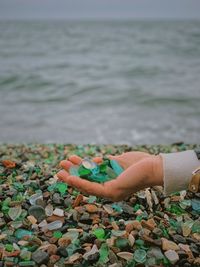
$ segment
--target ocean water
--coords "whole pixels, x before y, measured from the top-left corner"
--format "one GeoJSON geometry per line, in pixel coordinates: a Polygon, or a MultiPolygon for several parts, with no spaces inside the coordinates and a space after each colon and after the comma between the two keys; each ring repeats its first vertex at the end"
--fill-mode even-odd
{"type": "Polygon", "coordinates": [[[105,144],[109,143],[118,144],[163,144],[183,141],[187,143],[200,143],[200,21],[0,21],[0,142],[59,142],[84,144],[88,143],[105,144]]]}

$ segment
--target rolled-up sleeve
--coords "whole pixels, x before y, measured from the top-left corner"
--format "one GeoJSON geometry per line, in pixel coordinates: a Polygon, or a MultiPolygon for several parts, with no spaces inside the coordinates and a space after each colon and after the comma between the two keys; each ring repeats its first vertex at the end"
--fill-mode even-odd
{"type": "Polygon", "coordinates": [[[197,156],[194,150],[187,150],[187,151],[171,153],[160,153],[161,156],[163,160],[163,172],[164,190],[164,194],[167,195],[171,194],[171,193],[183,190],[187,190],[188,188],[189,183],[192,177],[192,172],[197,168],[200,166],[200,160],[198,160],[197,156]]]}

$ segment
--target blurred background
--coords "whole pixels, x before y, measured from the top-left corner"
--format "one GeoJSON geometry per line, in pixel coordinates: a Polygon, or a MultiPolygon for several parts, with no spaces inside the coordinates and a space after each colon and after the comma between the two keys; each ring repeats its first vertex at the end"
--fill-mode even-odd
{"type": "Polygon", "coordinates": [[[200,1],[196,0],[108,0],[45,0],[0,0],[0,142],[14,143],[37,142],[45,143],[58,142],[85,144],[164,144],[183,141],[187,143],[199,143],[200,139],[200,1]]]}

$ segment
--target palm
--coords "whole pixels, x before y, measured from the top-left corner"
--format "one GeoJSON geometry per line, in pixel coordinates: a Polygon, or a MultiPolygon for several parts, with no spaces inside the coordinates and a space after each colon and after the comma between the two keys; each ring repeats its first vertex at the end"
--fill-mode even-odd
{"type": "MultiPolygon", "coordinates": [[[[57,174],[58,178],[67,183],[71,186],[76,188],[84,193],[112,199],[113,200],[119,200],[144,187],[143,179],[145,178],[144,166],[144,160],[149,158],[152,156],[147,153],[141,152],[128,152],[118,156],[107,156],[111,159],[115,159],[125,170],[124,172],[115,179],[111,181],[101,184],[93,182],[88,181],[79,177],[69,175],[69,169],[71,166],[75,166],[80,164],[83,159],[75,155],[71,156],[68,160],[61,161],[60,166],[64,169],[57,174]]],[[[101,158],[96,158],[92,159],[97,162],[97,161],[101,161],[101,158]]]]}

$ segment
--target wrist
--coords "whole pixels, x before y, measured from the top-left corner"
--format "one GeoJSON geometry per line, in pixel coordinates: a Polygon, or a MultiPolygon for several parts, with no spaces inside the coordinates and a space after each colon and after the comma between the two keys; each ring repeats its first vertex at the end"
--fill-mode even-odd
{"type": "Polygon", "coordinates": [[[161,155],[152,155],[151,158],[152,163],[151,170],[149,177],[149,182],[150,186],[163,186],[163,161],[161,155]]]}

